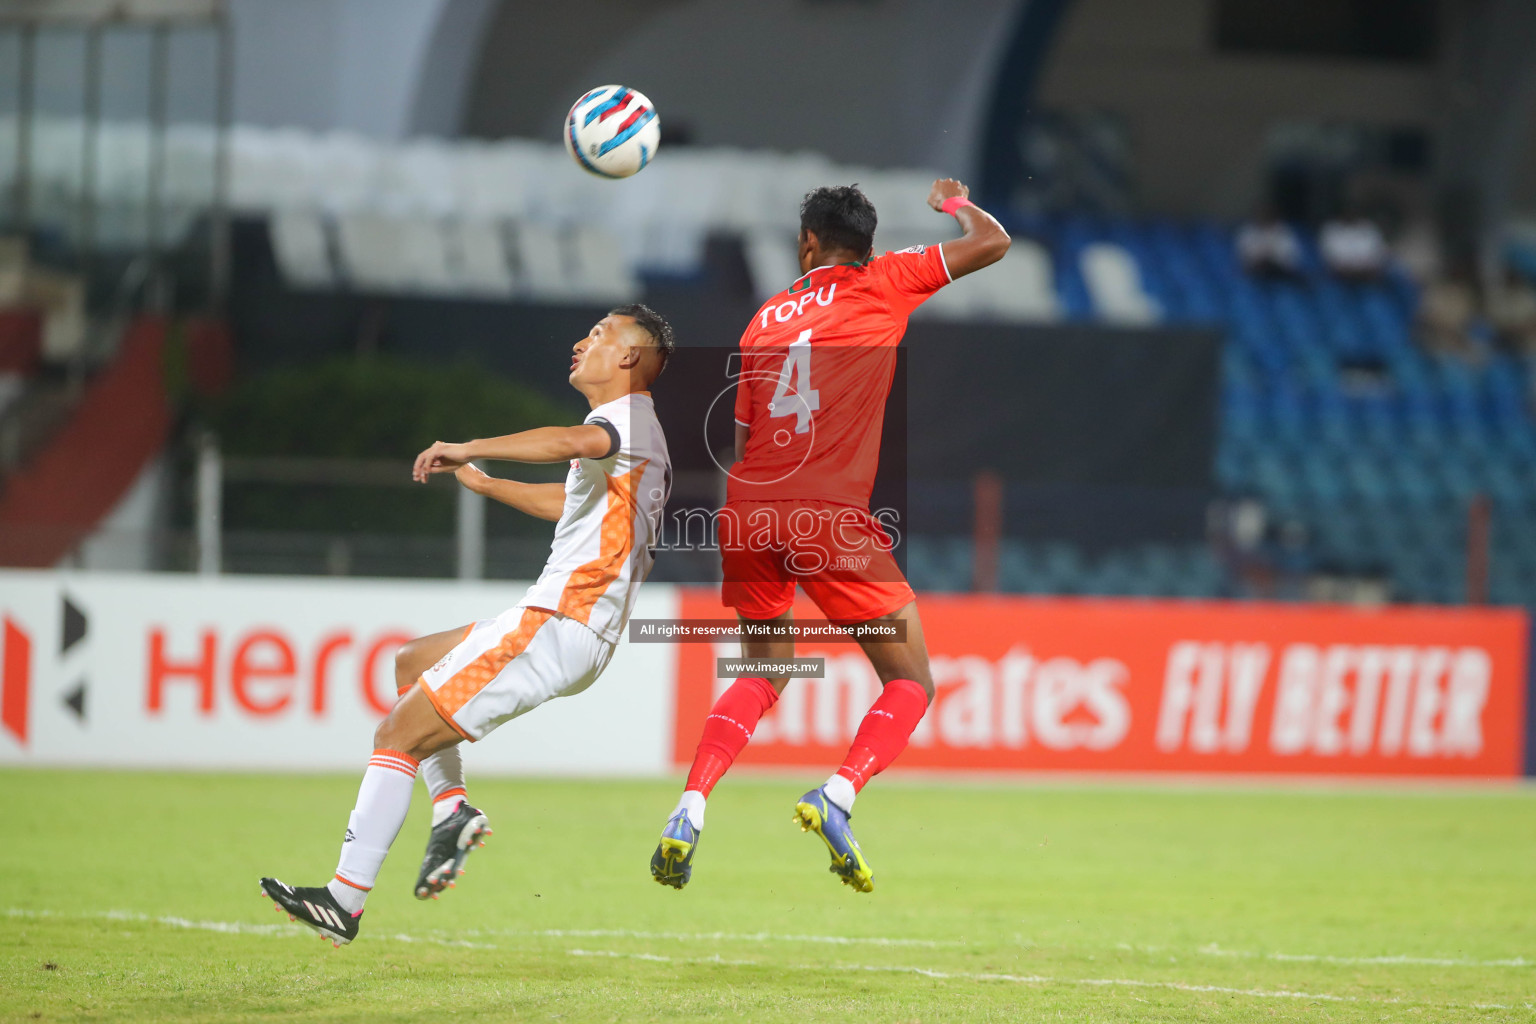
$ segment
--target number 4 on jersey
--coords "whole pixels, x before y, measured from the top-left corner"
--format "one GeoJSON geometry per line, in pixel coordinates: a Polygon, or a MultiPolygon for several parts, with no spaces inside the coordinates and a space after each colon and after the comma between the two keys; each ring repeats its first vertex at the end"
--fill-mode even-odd
{"type": "Polygon", "coordinates": [[[796,416],[795,433],[804,433],[809,430],[813,411],[820,409],[819,394],[811,385],[811,341],[812,329],[805,329],[790,346],[777,382],[775,392],[769,406],[770,418],[796,416]],[[798,375],[798,388],[795,382],[798,375]]]}

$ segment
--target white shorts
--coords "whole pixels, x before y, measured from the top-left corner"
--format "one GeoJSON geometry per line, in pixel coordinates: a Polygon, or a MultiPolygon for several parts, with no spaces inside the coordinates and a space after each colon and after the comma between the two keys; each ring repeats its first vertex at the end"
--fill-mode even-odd
{"type": "Polygon", "coordinates": [[[445,720],[470,741],[478,740],[505,722],[555,698],[582,692],[601,674],[611,657],[615,646],[578,621],[549,610],[517,607],[472,625],[461,642],[420,677],[419,685],[445,720]]]}

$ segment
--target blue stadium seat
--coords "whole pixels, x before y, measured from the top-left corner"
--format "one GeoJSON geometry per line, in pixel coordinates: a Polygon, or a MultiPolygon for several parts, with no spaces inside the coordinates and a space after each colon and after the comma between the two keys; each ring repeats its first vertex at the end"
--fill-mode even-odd
{"type": "MultiPolygon", "coordinates": [[[[1081,281],[1073,281],[1081,248],[1095,240],[1115,241],[1135,257],[1146,288],[1173,321],[1224,322],[1228,336],[1221,376],[1220,433],[1214,465],[1216,484],[1227,494],[1258,494],[1274,514],[1306,522],[1316,557],[1352,571],[1389,571],[1396,594],[1413,601],[1461,601],[1467,500],[1482,492],[1494,500],[1501,566],[1496,578],[1501,599],[1536,595],[1536,441],[1529,371],[1515,359],[1496,355],[1485,366],[1424,354],[1413,337],[1418,287],[1397,269],[1382,284],[1344,287],[1323,270],[1313,236],[1302,230],[1303,282],[1252,281],[1238,264],[1232,230],[1216,223],[1103,222],[1087,217],[1062,217],[1056,231],[1059,283],[1069,315],[1092,315],[1081,281]],[[1385,370],[1382,384],[1340,370],[1385,370]],[[1074,314],[1071,289],[1083,289],[1074,314]]],[[[1187,556],[1198,571],[1178,569],[1183,553],[1167,549],[1133,551],[1085,566],[1061,552],[1007,570],[1010,579],[1046,575],[1067,590],[1092,586],[1102,592],[1217,594],[1226,588],[1225,574],[1210,552],[1187,556]]]]}

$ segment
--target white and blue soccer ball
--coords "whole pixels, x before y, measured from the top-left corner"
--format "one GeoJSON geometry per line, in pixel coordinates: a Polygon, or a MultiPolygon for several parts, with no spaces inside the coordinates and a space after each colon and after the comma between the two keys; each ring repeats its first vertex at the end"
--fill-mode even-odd
{"type": "Polygon", "coordinates": [[[572,107],[565,121],[564,140],[568,152],[587,171],[606,178],[624,178],[638,173],[654,158],[660,141],[659,119],[652,104],[641,92],[621,85],[606,85],[587,91],[572,107]]]}

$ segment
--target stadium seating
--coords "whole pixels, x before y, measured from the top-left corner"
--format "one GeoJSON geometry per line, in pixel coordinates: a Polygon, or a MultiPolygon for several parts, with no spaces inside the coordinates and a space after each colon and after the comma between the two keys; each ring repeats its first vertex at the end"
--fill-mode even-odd
{"type": "MultiPolygon", "coordinates": [[[[1286,555],[1286,569],[1385,579],[1399,600],[1463,600],[1468,506],[1475,495],[1487,495],[1493,509],[1492,596],[1536,605],[1536,431],[1530,408],[1530,368],[1513,357],[1493,353],[1477,364],[1426,355],[1412,337],[1417,289],[1400,275],[1372,285],[1344,285],[1323,272],[1313,239],[1303,232],[1302,281],[1255,281],[1242,273],[1228,225],[1061,214],[1003,212],[1016,244],[1001,265],[942,292],[919,316],[1012,322],[1204,325],[1225,334],[1215,485],[1228,495],[1255,497],[1306,541],[1286,555]]],[[[267,217],[277,264],[295,287],[607,303],[640,296],[643,276],[697,274],[707,234],[723,232],[741,237],[754,292],[764,298],[796,276],[793,242],[798,200],[808,188],[829,182],[860,182],[881,209],[878,249],[939,241],[954,229],[923,204],[931,171],[839,166],[817,154],[676,148],[623,187],[573,173],[562,147],[528,141],[384,143],[352,136],[239,126],[228,137],[235,209],[267,217]]],[[[1214,562],[1174,548],[1087,559],[1050,547],[1005,549],[999,566],[1005,588],[1048,592],[1209,594],[1229,585],[1214,562]]],[[[144,125],[117,123],[101,136],[97,187],[110,215],[107,243],[130,233],[146,185],[144,125]]],[[[39,218],[65,218],[82,186],[80,121],[38,116],[34,202],[39,218]]],[[[162,200],[186,224],[210,191],[213,136],[205,129],[180,125],[167,136],[162,200]]],[[[972,572],[963,540],[914,537],[913,573],[929,587],[968,588],[972,572]]],[[[79,343],[80,324],[62,313],[50,318],[43,347],[48,359],[79,343]]],[[[10,115],[0,118],[0,156],[14,133],[10,115]]]]}
{"type": "MultiPolygon", "coordinates": [[[[1131,597],[1168,596],[1190,598],[1214,598],[1225,594],[1226,573],[1206,545],[1141,545],[1090,556],[1070,544],[1058,542],[1028,542],[1006,540],[998,553],[999,589],[1006,592],[1063,595],[1084,594],[1131,597]]],[[[973,554],[969,538],[918,535],[911,537],[906,551],[908,575],[915,588],[933,591],[969,591],[973,577],[973,554]]]]}
{"type": "MultiPolygon", "coordinates": [[[[1323,274],[1309,239],[1307,273],[1299,284],[1249,280],[1236,261],[1230,229],[1214,224],[1140,223],[1068,216],[1011,224],[1016,238],[1033,237],[1053,254],[1056,298],[1063,319],[1120,323],[1137,307],[1122,294],[1136,284],[1164,323],[1212,326],[1227,335],[1221,371],[1221,421],[1213,482],[1226,495],[1259,497],[1274,520],[1298,528],[1304,544],[1273,561],[1280,570],[1384,581],[1394,600],[1453,603],[1465,600],[1469,505],[1477,494],[1490,498],[1493,518],[1489,595],[1496,602],[1536,605],[1536,426],[1530,409],[1530,368],[1512,356],[1492,354],[1479,365],[1425,354],[1413,340],[1414,286],[1399,276],[1368,286],[1343,286],[1323,274]],[[1098,245],[1109,243],[1136,260],[1135,277],[1119,255],[1098,245]]],[[[1088,558],[1067,549],[1007,542],[999,556],[1002,588],[1042,593],[1177,594],[1194,597],[1236,592],[1232,576],[1205,550],[1152,549],[1088,558]]],[[[913,537],[910,568],[932,587],[965,585],[953,566],[965,558],[946,547],[948,562],[923,549],[931,538],[913,537]]]]}

